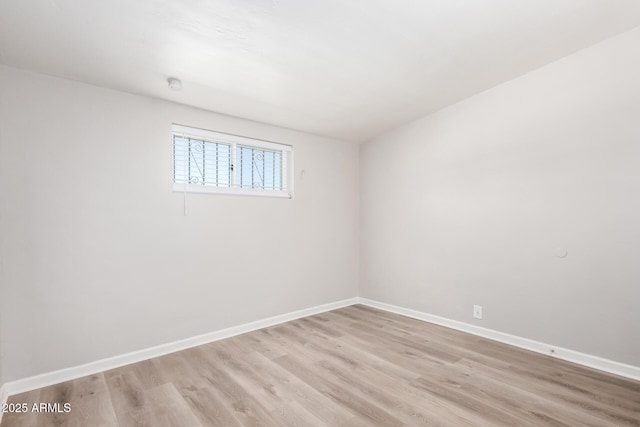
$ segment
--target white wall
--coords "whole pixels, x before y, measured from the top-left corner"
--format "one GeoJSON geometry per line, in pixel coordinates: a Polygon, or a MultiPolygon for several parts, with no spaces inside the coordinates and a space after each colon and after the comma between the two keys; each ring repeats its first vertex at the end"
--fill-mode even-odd
{"type": "Polygon", "coordinates": [[[358,275],[358,145],[206,112],[174,104],[0,66],[0,180],[1,191],[0,230],[2,338],[4,380],[10,381],[152,346],[296,310],[356,296],[358,275]],[[282,142],[294,146],[296,175],[295,200],[215,195],[188,195],[188,216],[183,216],[182,194],[172,192],[171,122],[282,142]],[[298,179],[301,169],[307,170],[303,180],[298,179]]]}
{"type": "Polygon", "coordinates": [[[594,46],[393,131],[363,146],[360,153],[361,214],[361,266],[360,295],[366,297],[630,364],[640,366],[640,90],[640,28],[594,46]],[[484,306],[484,320],[472,319],[472,304],[484,306]],[[568,256],[562,259],[554,255],[556,247],[566,248],[568,256]]]}
{"type": "MultiPolygon", "coordinates": [[[[4,269],[2,253],[3,241],[4,239],[2,234],[0,234],[0,404],[3,402],[4,396],[4,390],[3,361],[4,357],[3,352],[2,327],[4,319],[3,301],[6,301],[5,294],[5,288],[3,274],[4,269]]],[[[2,208],[2,201],[4,198],[4,191],[0,180],[0,233],[2,233],[3,229],[3,225],[5,221],[2,208]]],[[[1,124],[1,114],[0,116],[0,179],[2,178],[2,160],[4,156],[4,151],[2,141],[3,126],[1,124]]],[[[0,85],[0,105],[2,105],[3,92],[0,85]]],[[[2,68],[0,68],[0,79],[2,76],[1,72],[2,68]]],[[[0,422],[2,418],[2,414],[0,412],[0,422]]]]}
{"type": "MultiPolygon", "coordinates": [[[[2,338],[0,334],[0,403],[2,403],[3,393],[3,384],[4,386],[3,373],[2,362],[3,358],[2,347],[2,338]]],[[[0,330],[2,323],[0,319],[0,321],[0,330]]],[[[0,421],[2,417],[0,415],[0,421]]],[[[1,287],[1,282],[0,284],[0,289],[1,287]]],[[[0,296],[1,298],[1,293],[0,296]]]]}

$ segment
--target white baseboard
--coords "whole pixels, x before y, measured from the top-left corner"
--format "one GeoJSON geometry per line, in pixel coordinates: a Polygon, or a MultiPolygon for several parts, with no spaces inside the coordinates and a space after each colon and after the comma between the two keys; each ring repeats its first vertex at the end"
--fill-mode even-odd
{"type": "MultiPolygon", "coordinates": [[[[98,373],[123,366],[253,331],[297,319],[357,304],[361,304],[487,338],[596,369],[640,381],[640,367],[630,365],[508,334],[426,313],[360,297],[356,297],[300,310],[177,341],[64,369],[6,383],[0,389],[0,404],[5,402],[9,396],[98,373]]],[[[0,411],[0,422],[2,416],[0,411]]]]}
{"type": "Polygon", "coordinates": [[[640,367],[622,363],[564,348],[493,330],[438,316],[369,299],[358,297],[358,303],[379,309],[465,332],[532,351],[606,372],[636,380],[640,380],[640,367]]]}
{"type": "Polygon", "coordinates": [[[96,361],[85,364],[6,383],[3,388],[5,396],[10,396],[90,375],[190,348],[264,328],[308,316],[314,315],[352,305],[357,303],[357,297],[304,309],[252,322],[173,342],[96,361]]]}

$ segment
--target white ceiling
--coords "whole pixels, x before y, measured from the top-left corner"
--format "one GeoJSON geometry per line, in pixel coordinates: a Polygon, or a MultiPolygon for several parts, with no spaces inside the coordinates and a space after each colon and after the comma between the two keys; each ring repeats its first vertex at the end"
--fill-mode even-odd
{"type": "Polygon", "coordinates": [[[134,93],[152,96],[227,114],[347,140],[362,141],[614,35],[640,25],[640,0],[207,0],[0,0],[0,61],[8,65],[134,93]],[[168,91],[166,79],[171,75],[182,79],[182,92],[168,91]]]}

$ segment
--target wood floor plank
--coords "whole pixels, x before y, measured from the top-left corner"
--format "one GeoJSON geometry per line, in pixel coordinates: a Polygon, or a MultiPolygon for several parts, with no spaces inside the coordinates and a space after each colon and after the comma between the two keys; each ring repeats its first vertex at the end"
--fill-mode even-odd
{"type": "Polygon", "coordinates": [[[71,404],[71,412],[51,411],[4,414],[0,427],[22,427],[227,426],[496,426],[640,426],[640,382],[631,380],[418,320],[364,306],[357,305],[296,320],[220,341],[10,397],[9,403],[50,404],[49,409],[61,409],[65,403],[71,404]]]}
{"type": "Polygon", "coordinates": [[[3,419],[2,425],[26,425],[36,427],[59,426],[59,425],[81,427],[89,425],[98,426],[112,426],[117,424],[116,416],[111,402],[107,385],[103,374],[96,374],[73,381],[42,388],[35,393],[32,392],[12,397],[13,401],[27,403],[30,408],[39,407],[39,411],[33,411],[23,419],[3,419]],[[66,413],[65,404],[70,405],[70,412],[66,413]],[[45,407],[39,405],[43,403],[49,405],[45,407]]]}
{"type": "Polygon", "coordinates": [[[243,425],[267,425],[284,426],[287,425],[270,415],[270,411],[260,402],[252,396],[249,391],[242,387],[226,370],[220,360],[217,359],[211,349],[216,346],[203,346],[195,349],[193,359],[197,360],[198,370],[203,373],[205,379],[213,389],[218,399],[230,408],[235,418],[239,420],[243,425]]]}
{"type": "Polygon", "coordinates": [[[118,413],[118,425],[122,427],[173,427],[177,426],[186,427],[202,427],[201,423],[191,410],[183,398],[172,384],[168,383],[145,391],[142,394],[144,405],[125,412],[118,413]]]}
{"type": "Polygon", "coordinates": [[[276,362],[305,382],[312,385],[320,391],[348,410],[361,417],[370,421],[373,425],[396,426],[404,425],[402,422],[362,396],[359,396],[347,390],[343,387],[315,373],[305,365],[304,359],[296,358],[289,355],[277,358],[276,362]]]}
{"type": "Polygon", "coordinates": [[[506,406],[516,408],[520,412],[529,413],[539,419],[544,419],[546,424],[553,425],[569,425],[594,426],[611,425],[611,423],[599,418],[595,417],[587,411],[583,411],[565,404],[555,399],[547,392],[540,393],[536,388],[530,385],[525,389],[512,377],[500,371],[468,361],[462,361],[460,364],[464,364],[474,371],[473,380],[462,388],[473,394],[484,396],[489,399],[501,402],[506,406]],[[520,402],[528,402],[522,406],[520,402]]]}
{"type": "Polygon", "coordinates": [[[201,386],[183,390],[181,394],[193,412],[200,421],[203,426],[221,426],[238,427],[243,425],[233,415],[231,409],[218,398],[216,393],[212,386],[201,386]]]}
{"type": "Polygon", "coordinates": [[[274,382],[254,368],[252,364],[246,360],[246,354],[238,353],[237,348],[233,347],[231,339],[225,342],[221,342],[212,349],[217,359],[221,362],[225,369],[243,389],[256,400],[262,403],[270,413],[277,414],[277,418],[284,424],[288,426],[321,425],[320,421],[300,405],[296,400],[288,398],[287,393],[283,391],[281,386],[274,382]]]}
{"type": "Polygon", "coordinates": [[[21,404],[26,403],[28,408],[27,412],[5,412],[2,419],[1,427],[33,427],[36,425],[39,414],[30,410],[33,404],[41,401],[40,396],[42,389],[38,389],[9,397],[8,402],[10,404],[21,404]]]}
{"type": "Polygon", "coordinates": [[[349,412],[325,395],[320,392],[315,388],[304,382],[272,360],[258,353],[248,353],[248,360],[264,375],[272,381],[282,386],[282,392],[287,394],[290,399],[294,399],[326,425],[341,425],[353,418],[353,414],[349,412]]]}
{"type": "MultiPolygon", "coordinates": [[[[374,354],[367,351],[362,351],[359,347],[350,345],[342,339],[333,343],[329,342],[320,345],[314,344],[313,348],[321,354],[327,355],[327,361],[320,361],[327,370],[347,369],[354,374],[355,379],[346,379],[350,383],[359,383],[360,388],[374,390],[383,390],[403,401],[402,406],[411,424],[442,425],[453,422],[457,425],[478,425],[470,420],[478,418],[457,407],[409,385],[418,378],[417,374],[378,357],[374,354]],[[428,408],[429,415],[422,413],[428,408]]],[[[342,377],[346,377],[345,373],[340,373],[342,377]]]]}

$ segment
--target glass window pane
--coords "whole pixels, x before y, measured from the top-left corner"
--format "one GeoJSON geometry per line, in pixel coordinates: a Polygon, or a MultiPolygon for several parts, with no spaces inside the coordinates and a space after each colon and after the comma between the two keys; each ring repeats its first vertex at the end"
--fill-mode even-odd
{"type": "Polygon", "coordinates": [[[245,146],[237,146],[236,161],[236,185],[241,188],[247,188],[271,190],[282,190],[282,152],[273,151],[264,149],[245,146]]]}
{"type": "Polygon", "coordinates": [[[231,145],[174,135],[174,183],[186,183],[194,185],[207,185],[227,187],[231,186],[231,145]]]}

